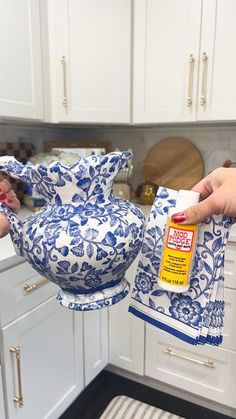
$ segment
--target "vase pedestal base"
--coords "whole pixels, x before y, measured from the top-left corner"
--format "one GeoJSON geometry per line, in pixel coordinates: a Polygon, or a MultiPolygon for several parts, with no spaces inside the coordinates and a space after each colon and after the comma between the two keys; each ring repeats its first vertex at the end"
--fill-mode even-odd
{"type": "Polygon", "coordinates": [[[124,277],[119,284],[115,286],[99,291],[89,294],[74,294],[66,292],[62,290],[58,291],[57,299],[61,305],[67,308],[78,311],[85,311],[98,309],[109,306],[113,305],[120,301],[127,296],[130,288],[130,285],[124,277]]]}

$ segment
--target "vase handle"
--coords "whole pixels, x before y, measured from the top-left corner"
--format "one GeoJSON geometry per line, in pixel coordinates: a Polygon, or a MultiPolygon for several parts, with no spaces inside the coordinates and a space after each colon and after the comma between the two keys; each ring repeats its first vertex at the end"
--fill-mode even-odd
{"type": "Polygon", "coordinates": [[[11,177],[22,181],[22,182],[31,184],[31,173],[30,166],[29,164],[25,165],[24,164],[17,161],[14,157],[10,156],[1,156],[0,159],[0,172],[3,172],[7,174],[11,177]]]}
{"type": "Polygon", "coordinates": [[[10,234],[14,244],[16,250],[18,254],[20,254],[18,248],[20,235],[22,231],[23,223],[12,210],[2,203],[0,203],[0,213],[4,214],[10,223],[10,234]]]}
{"type": "MultiPolygon", "coordinates": [[[[31,183],[31,178],[29,168],[23,164],[17,161],[14,157],[10,156],[0,156],[0,172],[6,173],[8,175],[13,178],[18,179],[22,181],[27,183],[31,183]]],[[[19,233],[22,227],[23,223],[11,209],[7,207],[4,203],[0,203],[0,213],[3,213],[11,224],[11,233],[14,229],[19,233]]]]}

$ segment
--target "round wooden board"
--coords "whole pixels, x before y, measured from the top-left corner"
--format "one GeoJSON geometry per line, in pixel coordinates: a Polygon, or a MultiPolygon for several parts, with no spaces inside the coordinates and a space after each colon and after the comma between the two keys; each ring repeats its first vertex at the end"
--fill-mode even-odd
{"type": "Polygon", "coordinates": [[[191,189],[198,181],[202,179],[204,172],[204,165],[202,157],[198,149],[188,140],[184,138],[167,138],[154,145],[147,154],[144,161],[143,170],[144,178],[158,185],[178,190],[179,189],[191,189]]]}

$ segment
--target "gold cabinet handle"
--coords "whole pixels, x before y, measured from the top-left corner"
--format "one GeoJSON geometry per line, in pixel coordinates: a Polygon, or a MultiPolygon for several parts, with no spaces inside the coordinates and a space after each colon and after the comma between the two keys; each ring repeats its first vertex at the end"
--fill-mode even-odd
{"type": "Polygon", "coordinates": [[[205,366],[210,368],[214,368],[215,366],[213,361],[211,360],[203,361],[189,357],[179,353],[173,351],[171,347],[168,346],[162,351],[166,354],[179,358],[189,361],[196,364],[205,366]]]}
{"type": "Polygon", "coordinates": [[[21,373],[20,354],[20,347],[18,346],[14,347],[10,347],[10,352],[14,354],[15,354],[16,358],[17,377],[18,383],[18,396],[14,396],[13,399],[14,402],[19,404],[19,407],[23,407],[23,397],[22,386],[21,373]]]}
{"type": "Polygon", "coordinates": [[[193,82],[193,78],[194,66],[195,60],[193,54],[190,54],[188,62],[189,64],[188,82],[187,98],[187,102],[186,103],[188,107],[192,106],[192,98],[193,82]]]}
{"type": "Polygon", "coordinates": [[[204,53],[203,51],[202,56],[202,72],[201,89],[201,97],[200,102],[201,106],[204,106],[206,103],[206,72],[208,57],[205,51],[204,53]]]}
{"type": "Polygon", "coordinates": [[[23,287],[26,292],[29,293],[39,288],[49,282],[48,281],[48,280],[44,278],[35,283],[31,285],[30,285],[26,283],[24,285],[24,287],[23,287]]]}
{"type": "Polygon", "coordinates": [[[62,105],[66,108],[68,105],[67,92],[66,75],[66,60],[65,56],[62,56],[61,59],[62,68],[63,86],[63,98],[62,105]]]}

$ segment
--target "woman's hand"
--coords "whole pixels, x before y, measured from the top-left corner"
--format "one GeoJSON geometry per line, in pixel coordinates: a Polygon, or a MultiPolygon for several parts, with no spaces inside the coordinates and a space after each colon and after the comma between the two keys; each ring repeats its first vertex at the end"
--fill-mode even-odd
{"type": "Polygon", "coordinates": [[[183,211],[183,212],[172,215],[172,221],[183,224],[198,224],[209,216],[216,214],[224,214],[230,216],[236,217],[236,168],[217,168],[192,188],[193,191],[200,192],[201,202],[183,211]]]}
{"type": "MultiPolygon", "coordinates": [[[[0,202],[5,204],[11,209],[15,212],[18,212],[20,208],[20,203],[18,199],[9,182],[5,179],[0,179],[0,202]]],[[[4,237],[9,231],[10,226],[9,222],[6,217],[3,213],[0,213],[0,238],[4,237]]]]}

